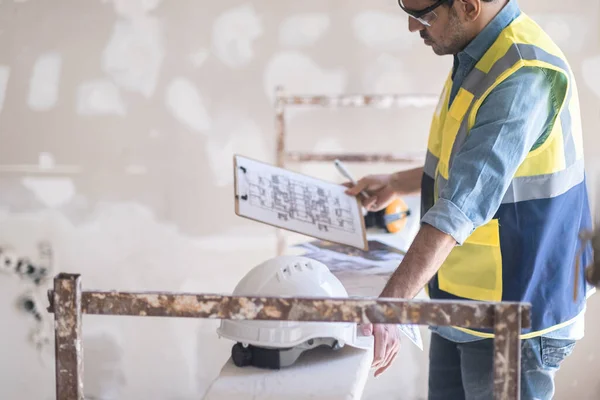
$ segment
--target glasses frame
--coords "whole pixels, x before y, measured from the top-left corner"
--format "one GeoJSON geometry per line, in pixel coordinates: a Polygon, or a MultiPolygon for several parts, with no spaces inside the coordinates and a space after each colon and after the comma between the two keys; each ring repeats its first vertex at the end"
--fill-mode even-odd
{"type": "MultiPolygon", "coordinates": [[[[398,3],[401,9],[405,12],[411,17],[417,20],[422,24],[426,26],[432,26],[421,18],[427,14],[432,12],[443,4],[447,3],[451,4],[454,0],[439,0],[435,3],[430,6],[420,10],[410,10],[403,6],[402,0],[398,0],[398,3]]],[[[438,15],[434,13],[436,16],[438,15]]]]}

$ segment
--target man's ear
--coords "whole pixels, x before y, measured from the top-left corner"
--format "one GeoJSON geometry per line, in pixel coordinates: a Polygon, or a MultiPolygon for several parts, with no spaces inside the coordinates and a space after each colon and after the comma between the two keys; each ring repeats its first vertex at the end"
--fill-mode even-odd
{"type": "Polygon", "coordinates": [[[457,11],[464,21],[469,22],[476,20],[479,16],[481,12],[481,0],[455,0],[455,7],[457,7],[457,11]]]}

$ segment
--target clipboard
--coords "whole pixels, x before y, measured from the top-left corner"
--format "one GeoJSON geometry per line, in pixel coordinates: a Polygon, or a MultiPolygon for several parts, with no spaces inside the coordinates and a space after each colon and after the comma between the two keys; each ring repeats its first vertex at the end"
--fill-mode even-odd
{"type": "Polygon", "coordinates": [[[368,251],[368,244],[362,206],[358,197],[347,195],[345,186],[305,175],[240,155],[233,154],[234,180],[235,214],[241,217],[303,235],[368,251]]]}

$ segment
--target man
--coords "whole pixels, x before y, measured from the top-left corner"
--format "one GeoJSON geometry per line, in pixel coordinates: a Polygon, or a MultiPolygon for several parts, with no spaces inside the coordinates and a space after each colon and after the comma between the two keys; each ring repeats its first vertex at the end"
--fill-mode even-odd
{"type": "MultiPolygon", "coordinates": [[[[564,55],[541,28],[520,10],[515,0],[399,0],[401,8],[409,14],[409,30],[418,33],[437,55],[454,55],[454,65],[446,83],[432,121],[425,164],[422,168],[389,174],[366,176],[346,192],[356,196],[362,189],[371,195],[362,204],[369,210],[381,210],[395,197],[420,192],[422,204],[420,229],[406,255],[380,296],[412,299],[424,286],[432,299],[461,299],[480,301],[522,301],[532,304],[532,328],[522,332],[521,395],[523,399],[550,399],[554,392],[554,375],[561,363],[572,351],[576,340],[582,338],[586,291],[583,267],[590,262],[591,254],[588,247],[579,255],[578,233],[592,226],[584,176],[581,125],[576,84],[564,55]],[[574,285],[578,294],[574,300],[574,285]]],[[[493,391],[493,331],[473,330],[450,327],[432,327],[429,372],[429,399],[491,399],[493,391]]],[[[392,325],[370,325],[365,328],[375,336],[374,366],[378,375],[390,365],[399,348],[399,331],[392,325]]]]}

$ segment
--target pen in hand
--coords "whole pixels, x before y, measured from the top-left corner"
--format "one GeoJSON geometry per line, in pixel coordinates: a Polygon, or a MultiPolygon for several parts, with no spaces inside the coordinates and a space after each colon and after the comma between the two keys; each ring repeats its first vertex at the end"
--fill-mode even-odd
{"type": "MultiPolygon", "coordinates": [[[[351,176],[349,172],[341,162],[341,161],[337,159],[334,161],[335,165],[342,175],[352,182],[355,186],[357,183],[353,177],[351,176]]],[[[366,200],[370,197],[364,190],[359,193],[365,198],[366,200]]]]}

